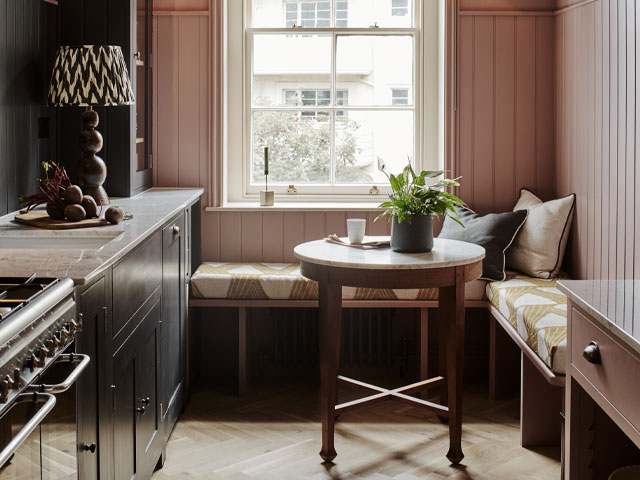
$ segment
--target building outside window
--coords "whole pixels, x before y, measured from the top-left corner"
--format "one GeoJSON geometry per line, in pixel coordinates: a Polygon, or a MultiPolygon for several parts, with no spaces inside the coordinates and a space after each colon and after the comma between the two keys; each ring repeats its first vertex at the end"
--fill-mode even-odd
{"type": "Polygon", "coordinates": [[[391,100],[392,105],[409,105],[409,88],[393,88],[391,91],[392,97],[392,102],[391,100]]]}
{"type": "Polygon", "coordinates": [[[392,16],[405,16],[409,15],[409,0],[392,0],[392,16]]]}
{"type": "MultiPolygon", "coordinates": [[[[314,89],[312,90],[284,90],[285,98],[285,104],[295,106],[330,106],[330,90],[314,89]]],[[[348,101],[348,90],[338,90],[336,93],[336,105],[347,105],[348,101]]],[[[319,115],[323,115],[328,118],[330,114],[328,111],[319,111],[302,111],[300,116],[304,117],[314,119],[319,115]]],[[[336,116],[342,116],[346,113],[343,111],[336,111],[336,116]]]]}

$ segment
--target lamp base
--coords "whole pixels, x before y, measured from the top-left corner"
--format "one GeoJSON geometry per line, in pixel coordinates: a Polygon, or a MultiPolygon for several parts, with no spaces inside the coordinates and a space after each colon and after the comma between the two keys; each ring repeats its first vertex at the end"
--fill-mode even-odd
{"type": "Polygon", "coordinates": [[[103,139],[100,133],[95,129],[99,122],[98,113],[90,107],[82,113],[82,120],[84,128],[80,136],[80,145],[82,152],[82,158],[79,163],[78,170],[78,175],[79,183],[85,194],[92,196],[98,205],[107,205],[110,203],[109,198],[105,190],[102,186],[106,178],[107,173],[107,169],[106,165],[102,159],[95,154],[102,149],[103,143],[103,139]]]}
{"type": "Polygon", "coordinates": [[[83,193],[86,195],[90,195],[95,200],[98,205],[102,206],[110,204],[110,200],[105,190],[102,186],[92,186],[88,187],[82,187],[83,193]]]}

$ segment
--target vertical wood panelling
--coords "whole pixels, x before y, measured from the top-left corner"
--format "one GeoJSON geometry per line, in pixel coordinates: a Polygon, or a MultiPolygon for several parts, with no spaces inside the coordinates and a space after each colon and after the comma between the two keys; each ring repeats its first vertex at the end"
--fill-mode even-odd
{"type": "Polygon", "coordinates": [[[475,75],[473,61],[474,41],[474,17],[459,17],[459,30],[458,45],[459,55],[458,76],[459,80],[458,89],[459,104],[458,109],[459,128],[458,143],[458,164],[459,171],[455,172],[455,176],[461,176],[461,185],[458,195],[474,209],[474,181],[474,155],[475,151],[473,143],[474,137],[474,114],[473,87],[475,80],[475,75]]]}
{"type": "Polygon", "coordinates": [[[266,262],[274,262],[276,263],[283,262],[283,257],[284,221],[282,212],[267,212],[262,215],[262,260],[266,262]]]}
{"type": "MultiPolygon", "coordinates": [[[[635,0],[598,0],[557,16],[557,28],[564,33],[556,36],[558,65],[562,65],[563,73],[556,76],[557,106],[556,114],[557,130],[557,158],[558,194],[576,193],[578,198],[574,229],[570,246],[571,252],[570,273],[577,278],[620,279],[640,279],[638,264],[638,220],[640,215],[636,190],[639,178],[639,170],[636,165],[638,153],[638,92],[639,81],[637,73],[639,12],[635,0]]],[[[622,310],[628,306],[618,305],[622,310]]]]}
{"type": "Polygon", "coordinates": [[[489,15],[464,15],[459,20],[458,148],[457,175],[462,176],[460,195],[478,213],[485,213],[512,210],[520,188],[527,187],[545,199],[552,198],[555,191],[555,97],[554,93],[555,75],[554,51],[555,19],[549,16],[489,15]]]}
{"type": "Polygon", "coordinates": [[[465,181],[473,181],[473,201],[474,209],[481,214],[493,212],[494,202],[494,189],[485,187],[493,184],[494,160],[494,143],[495,139],[494,130],[495,119],[494,104],[495,76],[495,17],[479,17],[474,19],[475,24],[473,34],[473,87],[473,110],[474,114],[473,125],[473,178],[465,181]]]}
{"type": "Polygon", "coordinates": [[[153,51],[157,52],[154,71],[157,76],[157,88],[153,90],[157,107],[153,110],[157,111],[157,148],[154,154],[154,175],[156,179],[155,186],[177,186],[179,167],[180,163],[188,160],[179,158],[179,142],[176,136],[179,130],[178,115],[181,89],[178,80],[178,58],[179,54],[178,33],[178,18],[167,16],[155,18],[157,29],[156,36],[157,44],[153,46],[153,51]]]}
{"type": "Polygon", "coordinates": [[[517,17],[516,22],[516,136],[515,142],[516,148],[515,182],[513,187],[517,189],[524,187],[536,191],[536,180],[535,176],[536,164],[536,91],[535,83],[536,79],[536,27],[537,19],[529,17],[517,17]]]}
{"type": "Polygon", "coordinates": [[[37,189],[37,178],[41,175],[39,166],[42,161],[58,160],[53,155],[56,150],[56,109],[46,108],[46,95],[58,40],[58,7],[38,0],[0,1],[0,216],[20,208],[18,195],[32,195],[37,189]],[[38,131],[39,118],[49,121],[49,137],[41,138],[38,131]]]}
{"type": "Polygon", "coordinates": [[[220,261],[237,262],[242,261],[242,214],[237,212],[224,212],[220,214],[219,229],[217,233],[220,239],[220,261]]]}
{"type": "Polygon", "coordinates": [[[305,238],[305,213],[301,212],[284,212],[283,236],[283,260],[286,262],[295,262],[296,260],[293,254],[293,250],[296,245],[304,242],[305,238]]]}
{"type": "Polygon", "coordinates": [[[495,148],[495,168],[493,185],[507,185],[507,188],[494,188],[495,211],[506,211],[514,206],[516,199],[514,189],[511,185],[514,177],[515,155],[515,61],[515,17],[496,17],[495,45],[496,49],[495,64],[495,148]]]}
{"type": "Polygon", "coordinates": [[[179,162],[178,186],[199,186],[199,149],[200,145],[199,138],[200,106],[206,107],[206,103],[201,102],[199,84],[200,77],[199,60],[200,37],[199,32],[200,21],[199,17],[178,16],[178,79],[180,91],[178,113],[178,159],[192,159],[188,161],[179,162]]]}

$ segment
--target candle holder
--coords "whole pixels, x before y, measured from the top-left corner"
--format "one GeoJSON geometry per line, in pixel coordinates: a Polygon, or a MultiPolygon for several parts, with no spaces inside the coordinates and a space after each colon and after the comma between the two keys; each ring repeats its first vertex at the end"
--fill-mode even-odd
{"type": "Polygon", "coordinates": [[[275,197],[273,190],[268,189],[269,160],[268,146],[264,146],[264,163],[265,185],[265,190],[260,191],[260,206],[273,206],[275,197]]]}

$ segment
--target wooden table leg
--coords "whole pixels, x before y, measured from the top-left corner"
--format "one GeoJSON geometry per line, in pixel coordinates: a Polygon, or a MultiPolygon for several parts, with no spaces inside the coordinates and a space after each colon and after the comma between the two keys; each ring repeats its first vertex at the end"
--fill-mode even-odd
{"type": "Polygon", "coordinates": [[[462,424],[462,395],[464,360],[464,338],[465,316],[464,297],[465,285],[463,268],[459,267],[456,270],[456,286],[440,288],[440,304],[449,319],[447,331],[446,347],[447,371],[447,387],[449,414],[449,425],[450,447],[446,457],[454,464],[458,464],[464,457],[461,446],[462,424]]]}
{"type": "Polygon", "coordinates": [[[337,455],[334,446],[335,409],[337,398],[337,379],[340,349],[340,336],[342,305],[342,286],[330,284],[323,280],[319,284],[319,314],[321,395],[322,443],[320,454],[324,461],[331,462],[337,455]]]}

